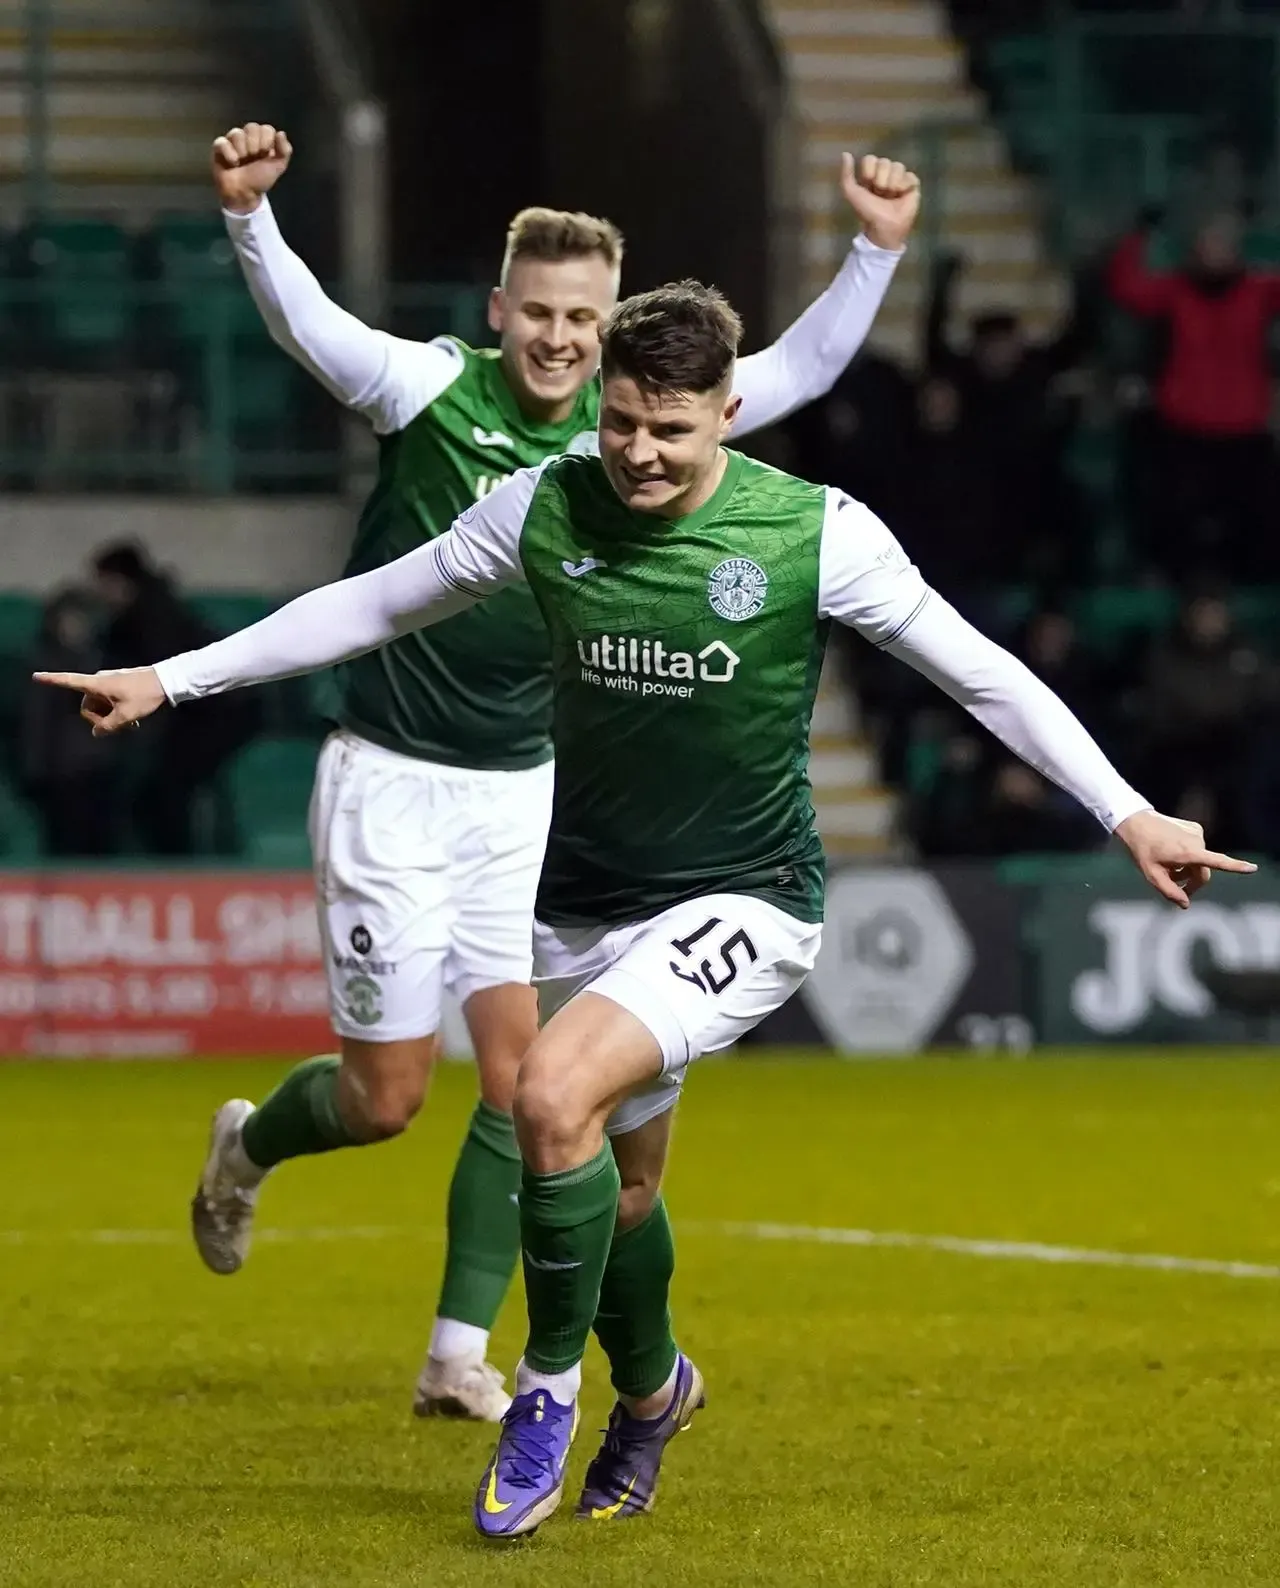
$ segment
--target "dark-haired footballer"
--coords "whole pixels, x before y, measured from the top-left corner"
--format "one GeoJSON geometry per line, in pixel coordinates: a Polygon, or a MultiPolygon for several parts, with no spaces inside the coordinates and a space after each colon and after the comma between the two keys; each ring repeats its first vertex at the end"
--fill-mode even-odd
{"type": "Polygon", "coordinates": [[[739,320],[717,292],[687,281],[624,301],[603,328],[600,457],[566,456],[525,471],[458,517],[450,531],[394,564],[309,594],[232,638],[136,672],[50,679],[86,691],[85,716],[108,732],[160,707],[325,665],[461,611],[506,585],[528,585],[551,635],[556,789],[534,920],[534,973],[543,1025],[520,1064],[513,1114],[523,1163],[519,1210],[530,1330],[496,1451],[478,1486],[473,1519],[485,1537],[529,1534],[559,1506],[576,1425],[582,1358],[592,1328],[609,1359],[618,1401],[582,1488],[576,1514],[591,1521],[627,1518],[652,1507],[664,1448],[703,1403],[702,1375],[674,1342],[668,1304],[674,1244],[659,1188],[677,1091],[692,1060],[734,1042],[790,996],[813,966],[821,936],[824,876],[807,772],[809,724],[829,621],[844,622],[932,679],[1023,758],[1070,792],[1125,843],[1151,885],[1182,906],[1215,869],[1249,872],[1253,866],[1205,850],[1200,828],[1159,815],[1127,784],[1057,696],[932,592],[884,524],[841,491],[800,481],[724,448],[738,408],[733,379],[739,320]]]}

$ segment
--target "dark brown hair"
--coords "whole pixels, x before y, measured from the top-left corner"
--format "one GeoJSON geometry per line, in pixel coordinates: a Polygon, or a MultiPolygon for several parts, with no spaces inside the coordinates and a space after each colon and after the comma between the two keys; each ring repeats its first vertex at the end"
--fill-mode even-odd
{"type": "Polygon", "coordinates": [[[553,261],[599,255],[615,271],[620,269],[624,248],[623,235],[612,222],[583,213],[532,207],[518,213],[509,225],[500,279],[505,283],[511,264],[520,258],[553,261]]]}
{"type": "Polygon", "coordinates": [[[729,379],[742,333],[742,322],[721,292],[694,280],[685,280],[628,298],[615,307],[601,334],[602,375],[629,377],[646,390],[662,393],[714,391],[729,379]]]}

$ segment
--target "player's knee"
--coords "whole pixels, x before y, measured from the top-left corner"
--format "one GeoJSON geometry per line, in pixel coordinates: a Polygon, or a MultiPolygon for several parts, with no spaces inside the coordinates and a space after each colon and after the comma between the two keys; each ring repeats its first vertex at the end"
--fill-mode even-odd
{"type": "Polygon", "coordinates": [[[590,1088],[578,1072],[546,1061],[535,1048],[521,1066],[515,1087],[512,1110],[522,1150],[527,1160],[537,1169],[555,1167],[560,1157],[566,1153],[572,1155],[583,1138],[588,1135],[599,1110],[590,1088]]]}
{"type": "Polygon", "coordinates": [[[416,1077],[398,1077],[393,1080],[372,1079],[353,1085],[354,1102],[366,1139],[373,1141],[389,1140],[401,1134],[407,1129],[422,1107],[425,1095],[425,1081],[416,1077]]]}
{"type": "Polygon", "coordinates": [[[423,1096],[421,1091],[399,1089],[376,1094],[366,1099],[362,1112],[371,1136],[377,1140],[389,1140],[403,1133],[410,1125],[422,1106],[423,1096]]]}

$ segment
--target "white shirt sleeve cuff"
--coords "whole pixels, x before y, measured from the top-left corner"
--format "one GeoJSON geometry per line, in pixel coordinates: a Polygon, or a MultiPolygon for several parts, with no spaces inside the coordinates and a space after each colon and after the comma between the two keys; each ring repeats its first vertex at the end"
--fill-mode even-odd
{"type": "Polygon", "coordinates": [[[1155,809],[1151,803],[1126,785],[1123,791],[1118,792],[1110,810],[1103,818],[1104,824],[1110,832],[1114,833],[1117,827],[1134,814],[1155,809]]]}
{"type": "Polygon", "coordinates": [[[190,699],[196,698],[196,692],[190,688],[184,675],[184,655],[179,655],[154,664],[153,669],[170,704],[175,706],[190,699]]]}
{"type": "Polygon", "coordinates": [[[895,264],[902,259],[906,251],[906,247],[899,249],[887,249],[875,244],[864,232],[859,232],[855,237],[852,245],[854,250],[870,259],[895,264]]]}

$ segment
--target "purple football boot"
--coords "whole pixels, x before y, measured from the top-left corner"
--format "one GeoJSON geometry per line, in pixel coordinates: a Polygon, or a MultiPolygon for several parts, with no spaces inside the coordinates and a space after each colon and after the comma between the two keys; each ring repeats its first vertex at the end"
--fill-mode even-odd
{"type": "Polygon", "coordinates": [[[474,1506],[474,1524],[483,1537],[501,1540],[529,1535],[557,1509],[562,1497],[565,1465],[578,1425],[577,1401],[564,1406],[540,1388],[515,1397],[502,1420],[502,1430],[495,1454],[480,1483],[474,1506]]]}
{"type": "Polygon", "coordinates": [[[614,1406],[600,1450],[590,1464],[575,1515],[579,1519],[598,1521],[624,1519],[650,1511],[654,1503],[662,1458],[669,1440],[689,1426],[696,1412],[705,1405],[704,1383],[698,1370],[684,1354],[678,1356],[675,1389],[669,1408],[658,1417],[644,1420],[632,1417],[620,1403],[614,1406]]]}

